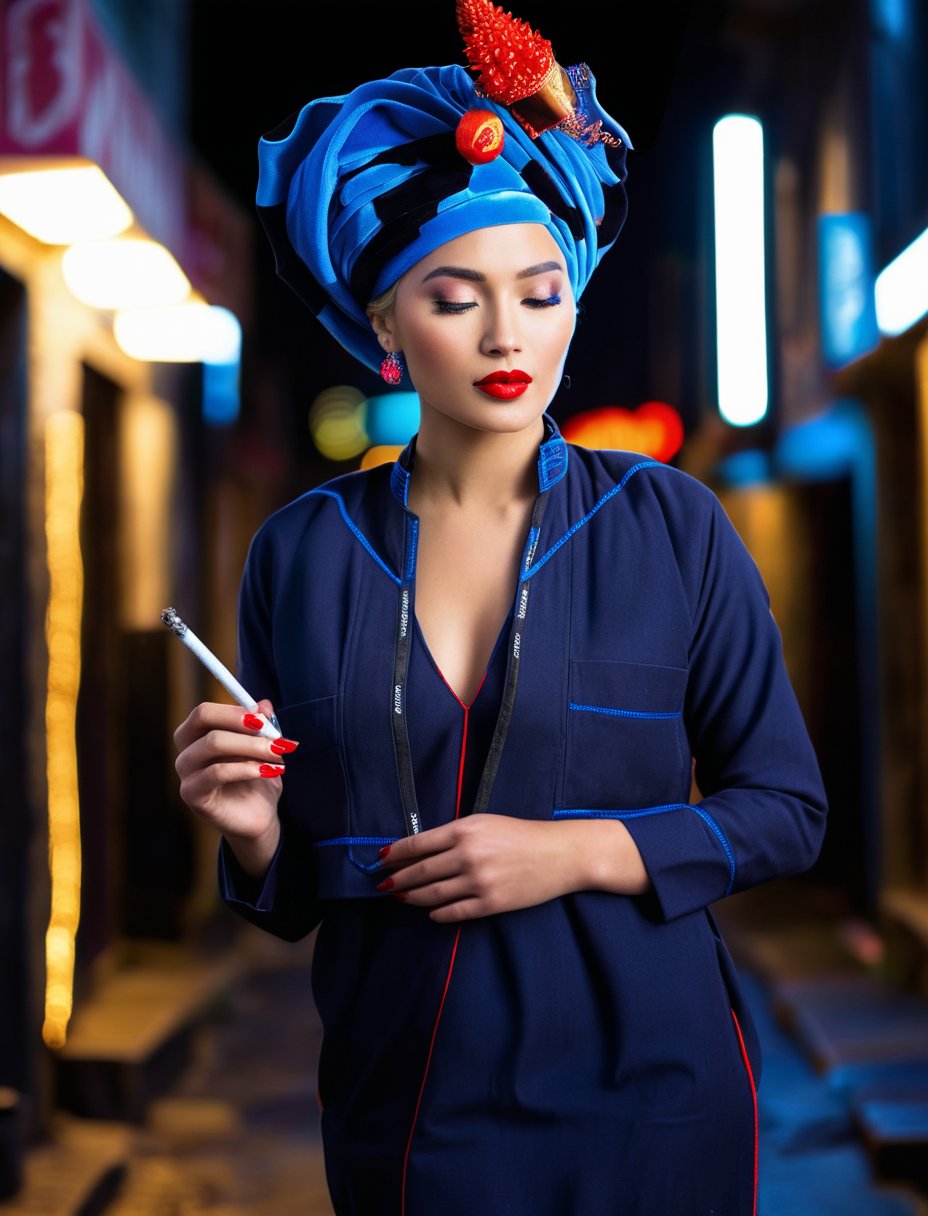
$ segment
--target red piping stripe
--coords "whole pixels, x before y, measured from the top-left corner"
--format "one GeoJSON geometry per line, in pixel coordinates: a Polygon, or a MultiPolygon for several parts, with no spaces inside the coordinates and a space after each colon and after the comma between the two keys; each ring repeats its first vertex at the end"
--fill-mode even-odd
{"type": "Polygon", "coordinates": [[[439,1024],[450,983],[461,931],[460,925],[456,933],[442,996],[436,1017],[430,1042],[428,1054],[405,1152],[403,1166],[401,1196],[401,1216],[405,1216],[406,1181],[409,1157],[420,1108],[437,1034],[439,1024]]]}
{"type": "Polygon", "coordinates": [[[454,819],[459,818],[464,772],[469,716],[469,707],[465,707],[464,712],[462,737],[457,785],[455,810],[454,819]]]}
{"type": "Polygon", "coordinates": [[[742,1057],[749,1080],[753,1105],[754,1130],[753,1197],[752,1216],[756,1216],[757,1208],[759,1165],[759,1132],[757,1093],[753,1072],[745,1046],[741,1029],[734,1008],[731,1012],[735,1025],[742,1057]]]}
{"type": "Polygon", "coordinates": [[[464,703],[447,680],[434,658],[432,658],[432,663],[449,692],[463,709],[468,710],[472,707],[478,696],[488,673],[489,667],[485,671],[470,703],[464,703]]]}

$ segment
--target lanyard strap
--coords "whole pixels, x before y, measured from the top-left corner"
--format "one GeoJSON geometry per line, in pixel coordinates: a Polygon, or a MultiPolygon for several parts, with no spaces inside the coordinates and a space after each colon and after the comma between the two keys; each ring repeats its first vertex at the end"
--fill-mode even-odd
{"type": "Polygon", "coordinates": [[[539,539],[541,522],[550,496],[542,492],[535,501],[529,534],[522,560],[517,604],[510,633],[510,641],[503,695],[493,735],[476,796],[474,813],[486,811],[501,759],[512,716],[525,638],[531,584],[525,577],[533,562],[539,539]]]}
{"type": "Polygon", "coordinates": [[[399,586],[392,705],[393,738],[397,770],[408,836],[421,832],[421,822],[417,802],[409,742],[406,703],[410,647],[414,616],[414,599],[418,520],[408,513],[405,537],[404,576],[399,586]]]}
{"type": "MultiPolygon", "coordinates": [[[[408,836],[418,834],[422,827],[417,801],[409,740],[406,702],[410,648],[414,617],[416,559],[418,537],[418,518],[407,512],[403,579],[399,586],[392,705],[391,717],[397,770],[408,836]]],[[[541,523],[549,496],[541,492],[534,503],[530,529],[521,564],[517,607],[513,615],[503,695],[491,743],[480,781],[473,812],[486,811],[498,770],[513,711],[525,638],[531,584],[525,577],[533,562],[539,539],[541,523]]]]}

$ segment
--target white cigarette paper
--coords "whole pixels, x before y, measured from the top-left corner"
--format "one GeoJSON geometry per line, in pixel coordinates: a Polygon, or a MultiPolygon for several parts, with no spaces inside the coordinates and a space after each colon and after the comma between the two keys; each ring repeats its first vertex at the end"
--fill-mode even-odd
{"type": "Polygon", "coordinates": [[[162,612],[161,617],[163,623],[187,646],[223,687],[238,703],[261,719],[264,724],[257,734],[268,739],[279,739],[282,733],[276,718],[270,719],[259,711],[257,702],[201,640],[181,619],[174,609],[169,607],[162,612]]]}

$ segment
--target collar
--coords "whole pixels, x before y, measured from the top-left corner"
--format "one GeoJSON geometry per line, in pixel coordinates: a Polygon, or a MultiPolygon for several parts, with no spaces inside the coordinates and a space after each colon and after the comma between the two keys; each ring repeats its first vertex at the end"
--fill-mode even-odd
{"type": "MultiPolygon", "coordinates": [[[[568,459],[568,448],[554,419],[546,412],[543,416],[545,437],[539,447],[537,466],[540,493],[544,493],[559,481],[566,474],[568,459]]],[[[414,465],[416,438],[415,434],[395,461],[391,474],[391,491],[404,507],[408,507],[408,492],[411,472],[414,465]]]]}

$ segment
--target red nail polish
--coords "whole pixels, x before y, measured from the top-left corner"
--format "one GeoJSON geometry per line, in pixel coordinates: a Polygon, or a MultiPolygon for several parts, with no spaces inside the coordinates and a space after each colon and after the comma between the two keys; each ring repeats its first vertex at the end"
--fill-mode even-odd
{"type": "Polygon", "coordinates": [[[298,742],[281,737],[272,741],[270,745],[270,750],[279,756],[293,752],[299,746],[298,742]]]}
{"type": "Polygon", "coordinates": [[[390,890],[394,885],[394,880],[392,877],[388,877],[378,884],[376,890],[390,890]]]}
{"type": "Polygon", "coordinates": [[[378,859],[382,860],[386,858],[390,852],[392,846],[389,844],[380,849],[378,853],[378,859]]]}
{"type": "Polygon", "coordinates": [[[283,774],[285,770],[284,765],[262,764],[258,767],[260,776],[270,778],[279,776],[283,774]]]}
{"type": "Polygon", "coordinates": [[[405,902],[407,899],[407,895],[403,892],[393,892],[391,897],[400,902],[405,902]]]}
{"type": "Polygon", "coordinates": [[[263,728],[264,724],[261,718],[254,714],[250,713],[246,713],[243,718],[243,724],[246,728],[259,731],[263,728]]]}

